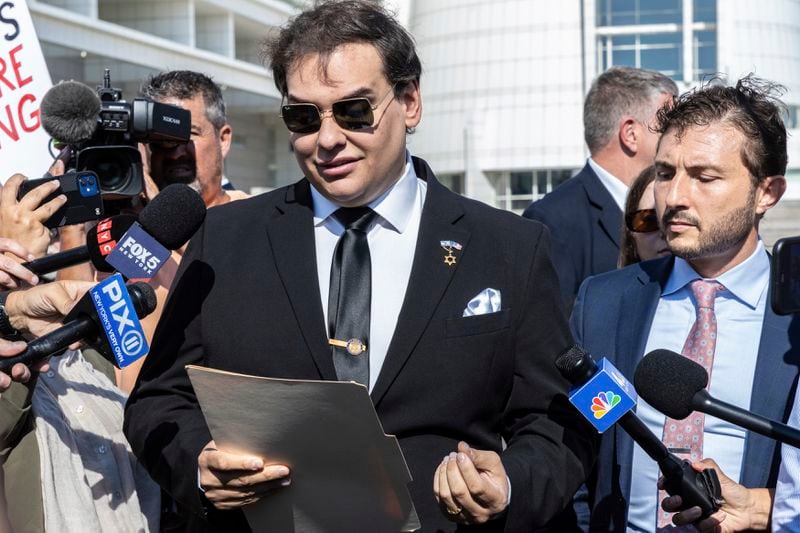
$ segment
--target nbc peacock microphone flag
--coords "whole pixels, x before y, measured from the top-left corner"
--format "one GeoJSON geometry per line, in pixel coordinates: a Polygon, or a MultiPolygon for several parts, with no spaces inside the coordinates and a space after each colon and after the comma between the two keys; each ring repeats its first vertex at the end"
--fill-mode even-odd
{"type": "Polygon", "coordinates": [[[637,397],[634,387],[612,363],[604,358],[597,366],[598,370],[582,385],[576,387],[570,391],[569,397],[570,401],[576,408],[601,434],[616,423],[619,419],[636,405],[637,397]]]}

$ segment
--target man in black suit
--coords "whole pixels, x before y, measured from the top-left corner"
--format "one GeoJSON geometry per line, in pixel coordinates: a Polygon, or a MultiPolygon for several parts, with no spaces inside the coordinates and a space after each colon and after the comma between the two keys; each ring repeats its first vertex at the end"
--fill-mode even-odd
{"type": "Polygon", "coordinates": [[[584,104],[584,137],[591,156],[580,173],[526,209],[522,216],[545,223],[551,231],[553,258],[565,303],[570,307],[582,281],[589,276],[615,269],[618,261],[623,223],[624,204],[628,188],[643,169],[653,164],[658,136],[652,128],[657,109],[677,95],[677,87],[671,79],[655,71],[625,67],[612,67],[594,80],[584,104]]]}
{"type": "Polygon", "coordinates": [[[413,478],[409,489],[424,531],[454,531],[458,526],[477,531],[531,531],[565,507],[591,467],[596,444],[591,430],[567,403],[565,381],[558,376],[552,361],[572,341],[559,300],[556,276],[548,257],[546,232],[542,226],[451,193],[437,181],[427,164],[406,152],[406,134],[421,118],[420,66],[411,37],[393,18],[371,1],[326,2],[297,16],[268,46],[275,83],[285,99],[281,114],[291,133],[291,143],[305,178],[283,189],[212,210],[188,248],[138,384],[127,405],[125,431],[136,453],[153,477],[182,505],[224,530],[246,530],[239,508],[292,482],[287,466],[265,464],[264,459],[216,449],[183,367],[190,363],[241,373],[284,378],[354,380],[366,385],[385,431],[397,436],[413,478]]]}

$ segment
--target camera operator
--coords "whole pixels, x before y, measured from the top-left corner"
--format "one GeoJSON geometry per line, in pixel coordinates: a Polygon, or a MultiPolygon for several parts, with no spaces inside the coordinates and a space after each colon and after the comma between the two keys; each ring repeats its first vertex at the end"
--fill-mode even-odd
{"type": "Polygon", "coordinates": [[[153,142],[145,146],[145,163],[156,186],[160,189],[172,183],[183,183],[191,186],[200,193],[208,208],[248,196],[242,192],[223,189],[224,160],[230,149],[232,134],[232,127],[227,123],[225,105],[220,88],[206,75],[194,71],[178,70],[164,72],[149,78],[141,88],[142,95],[157,102],[175,105],[191,111],[191,140],[187,143],[153,142]]]}

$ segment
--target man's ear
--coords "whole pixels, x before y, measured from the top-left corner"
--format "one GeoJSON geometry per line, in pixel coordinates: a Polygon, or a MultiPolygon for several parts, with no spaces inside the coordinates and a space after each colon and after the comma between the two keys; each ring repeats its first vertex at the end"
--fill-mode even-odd
{"type": "Polygon", "coordinates": [[[221,150],[222,158],[225,159],[230,149],[231,144],[232,140],[232,129],[230,125],[226,123],[219,131],[218,136],[219,141],[221,150]]]}
{"type": "Polygon", "coordinates": [[[786,191],[787,184],[784,176],[780,175],[768,176],[757,185],[756,202],[756,212],[760,217],[768,210],[775,206],[786,191]]]}
{"type": "Polygon", "coordinates": [[[625,152],[630,155],[635,155],[638,151],[638,144],[640,140],[640,133],[638,129],[640,126],[639,122],[632,116],[627,115],[622,117],[619,123],[618,136],[620,145],[625,152]]]}
{"type": "Polygon", "coordinates": [[[422,100],[419,82],[415,80],[406,84],[405,88],[399,98],[404,107],[404,113],[406,129],[410,130],[416,127],[420,123],[422,112],[422,100]]]}

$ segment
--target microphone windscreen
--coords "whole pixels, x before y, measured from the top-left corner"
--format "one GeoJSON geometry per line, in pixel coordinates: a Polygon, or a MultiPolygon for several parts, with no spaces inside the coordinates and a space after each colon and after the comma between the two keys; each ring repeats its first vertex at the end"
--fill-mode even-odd
{"type": "Polygon", "coordinates": [[[126,286],[137,314],[140,319],[145,317],[152,313],[155,309],[157,304],[157,299],[154,288],[142,281],[129,284],[126,286]]]}
{"type": "Polygon", "coordinates": [[[76,144],[90,139],[94,133],[97,126],[98,116],[101,109],[101,102],[95,91],[81,83],[73,81],[66,81],[58,84],[49,89],[43,97],[40,108],[42,126],[51,137],[63,143],[70,144],[76,144]]]}
{"type": "Polygon", "coordinates": [[[590,355],[577,345],[573,345],[562,352],[556,359],[555,364],[561,375],[571,383],[575,385],[581,385],[587,381],[597,370],[597,365],[592,359],[590,355]]]}
{"type": "Polygon", "coordinates": [[[89,257],[94,267],[101,272],[114,272],[115,268],[106,261],[106,257],[113,249],[121,238],[133,225],[137,221],[137,217],[129,214],[120,214],[98,222],[98,224],[87,232],[86,245],[89,252],[89,257]]]}
{"type": "Polygon", "coordinates": [[[698,392],[706,388],[708,381],[708,375],[705,369],[700,365],[686,357],[668,350],[659,349],[649,353],[639,362],[634,375],[634,385],[637,392],[645,401],[659,411],[671,418],[681,420],[689,416],[695,410],[692,406],[692,398],[698,392]]]}
{"type": "Polygon", "coordinates": [[[166,248],[170,250],[177,250],[191,238],[203,222],[206,215],[206,207],[200,195],[186,184],[170,184],[160,191],[151,202],[146,205],[139,215],[139,222],[144,230],[166,248]]]}

